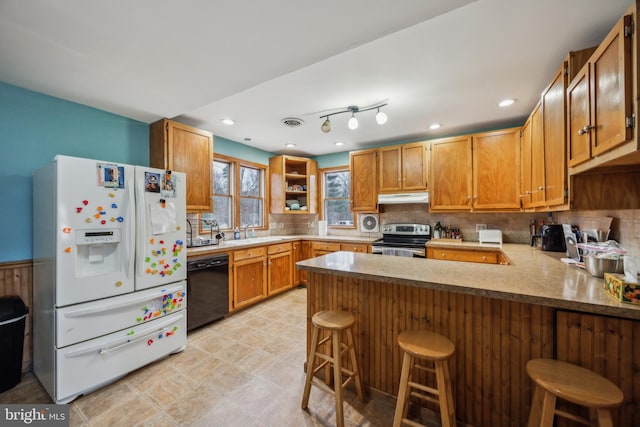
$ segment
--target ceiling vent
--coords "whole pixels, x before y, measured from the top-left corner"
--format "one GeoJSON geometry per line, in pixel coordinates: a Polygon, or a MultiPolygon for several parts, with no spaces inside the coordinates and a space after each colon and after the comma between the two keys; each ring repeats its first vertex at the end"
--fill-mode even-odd
{"type": "Polygon", "coordinates": [[[302,119],[291,117],[287,118],[281,119],[281,123],[285,125],[286,127],[295,128],[302,126],[305,123],[302,119]]]}

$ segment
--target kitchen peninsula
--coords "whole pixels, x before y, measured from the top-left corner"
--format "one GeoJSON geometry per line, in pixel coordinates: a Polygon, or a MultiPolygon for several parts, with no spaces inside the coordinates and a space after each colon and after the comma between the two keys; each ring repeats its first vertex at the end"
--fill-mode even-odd
{"type": "Polygon", "coordinates": [[[396,396],[401,368],[401,352],[396,343],[399,332],[408,329],[426,329],[445,335],[455,343],[456,351],[451,367],[457,418],[465,423],[476,426],[521,426],[526,424],[531,400],[531,385],[524,368],[527,361],[537,357],[549,357],[580,364],[607,377],[623,390],[626,397],[621,409],[614,413],[614,425],[640,425],[640,373],[636,362],[640,359],[640,306],[619,303],[602,292],[602,281],[575,267],[565,265],[559,260],[562,255],[539,251],[526,245],[506,244],[493,247],[503,253],[510,265],[494,265],[340,252],[299,262],[297,268],[308,271],[307,347],[310,341],[311,317],[317,311],[328,309],[348,310],[356,316],[354,334],[364,385],[396,396]]]}

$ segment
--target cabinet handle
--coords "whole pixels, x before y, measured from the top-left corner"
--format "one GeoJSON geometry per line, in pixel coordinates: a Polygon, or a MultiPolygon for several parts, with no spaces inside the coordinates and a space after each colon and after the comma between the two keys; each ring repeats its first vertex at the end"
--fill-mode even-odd
{"type": "Polygon", "coordinates": [[[441,256],[442,258],[446,258],[446,254],[444,253],[442,253],[441,256]]]}
{"type": "Polygon", "coordinates": [[[484,257],[483,255],[482,260],[486,260],[487,259],[485,255],[484,257]]]}
{"type": "Polygon", "coordinates": [[[541,186],[540,186],[537,188],[541,191],[545,189],[545,187],[541,186]]]}
{"type": "Polygon", "coordinates": [[[590,130],[595,128],[594,126],[586,125],[583,128],[578,130],[578,135],[582,136],[583,135],[590,132],[590,130]]]}

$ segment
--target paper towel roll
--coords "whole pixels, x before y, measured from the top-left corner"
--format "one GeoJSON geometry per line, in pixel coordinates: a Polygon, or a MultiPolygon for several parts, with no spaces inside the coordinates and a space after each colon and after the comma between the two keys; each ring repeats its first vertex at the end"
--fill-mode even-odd
{"type": "Polygon", "coordinates": [[[321,236],[326,236],[327,234],[327,221],[318,221],[318,234],[321,236]]]}

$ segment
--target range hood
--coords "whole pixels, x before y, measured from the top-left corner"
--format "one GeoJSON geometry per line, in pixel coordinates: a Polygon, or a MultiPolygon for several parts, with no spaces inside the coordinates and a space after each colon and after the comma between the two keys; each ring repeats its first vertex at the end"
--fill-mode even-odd
{"type": "Polygon", "coordinates": [[[406,193],[384,194],[378,194],[378,204],[412,204],[421,203],[425,204],[428,203],[428,192],[424,192],[406,193]]]}

